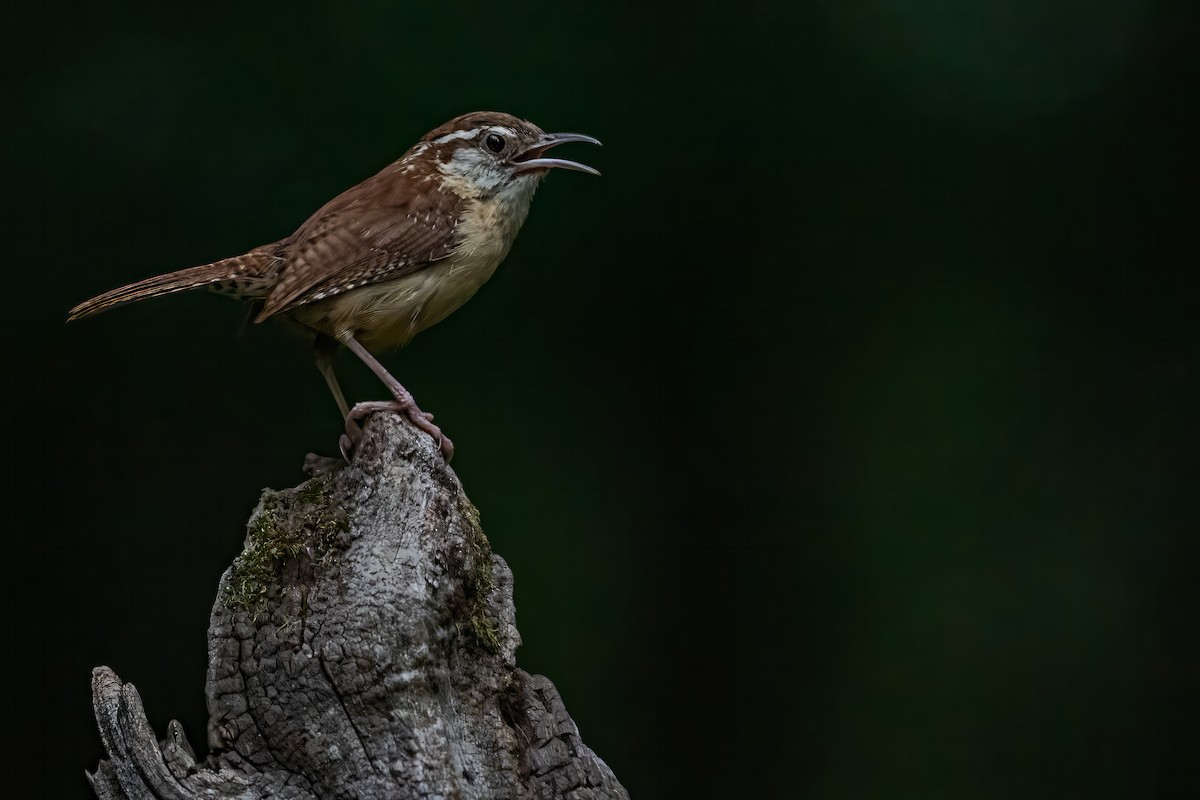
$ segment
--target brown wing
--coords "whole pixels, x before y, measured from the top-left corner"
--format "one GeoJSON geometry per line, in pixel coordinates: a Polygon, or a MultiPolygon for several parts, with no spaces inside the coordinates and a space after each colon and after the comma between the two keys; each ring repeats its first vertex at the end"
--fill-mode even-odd
{"type": "Polygon", "coordinates": [[[453,250],[460,198],[450,192],[438,194],[436,198],[425,195],[422,210],[415,212],[407,198],[385,199],[382,205],[365,205],[360,202],[336,205],[332,202],[316,214],[297,231],[287,249],[286,263],[256,322],[307,303],[327,298],[358,287],[408,275],[447,257],[453,250]]]}

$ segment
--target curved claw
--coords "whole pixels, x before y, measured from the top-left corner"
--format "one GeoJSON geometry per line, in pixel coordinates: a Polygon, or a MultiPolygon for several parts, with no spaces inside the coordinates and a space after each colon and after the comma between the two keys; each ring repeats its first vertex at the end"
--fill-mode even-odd
{"type": "Polygon", "coordinates": [[[414,405],[404,410],[407,416],[416,427],[426,432],[432,437],[439,448],[446,463],[449,464],[453,457],[454,446],[451,440],[443,434],[439,427],[432,422],[433,416],[422,411],[414,405]]]}
{"type": "Polygon", "coordinates": [[[435,439],[442,453],[445,463],[449,464],[452,460],[454,452],[454,447],[453,443],[448,437],[441,433],[439,428],[439,434],[435,439]]]}
{"type": "Polygon", "coordinates": [[[356,404],[346,417],[346,432],[339,441],[339,445],[345,458],[350,462],[347,452],[352,452],[353,447],[361,437],[361,430],[356,421],[375,411],[393,411],[403,414],[419,429],[430,435],[438,446],[447,465],[453,457],[454,447],[452,441],[442,433],[439,427],[432,422],[433,415],[422,411],[412,402],[405,403],[398,401],[369,401],[356,404]]]}

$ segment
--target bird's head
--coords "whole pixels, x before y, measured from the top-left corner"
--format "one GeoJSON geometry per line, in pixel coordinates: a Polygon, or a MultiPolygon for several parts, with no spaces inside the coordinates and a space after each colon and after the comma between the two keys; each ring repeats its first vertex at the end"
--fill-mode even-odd
{"type": "Polygon", "coordinates": [[[552,169],[567,169],[599,175],[599,171],[582,163],[545,155],[548,150],[563,143],[580,142],[599,145],[600,141],[590,136],[573,133],[547,133],[537,126],[508,114],[496,112],[474,112],[456,118],[429,132],[406,154],[405,159],[426,159],[454,192],[466,197],[484,198],[510,194],[530,196],[543,177],[552,169]]]}

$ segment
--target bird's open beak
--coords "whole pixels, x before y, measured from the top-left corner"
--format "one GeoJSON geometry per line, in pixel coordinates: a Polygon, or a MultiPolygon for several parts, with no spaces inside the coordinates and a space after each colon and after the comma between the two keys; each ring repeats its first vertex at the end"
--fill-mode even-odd
{"type": "Polygon", "coordinates": [[[601,141],[587,135],[572,133],[548,133],[541,136],[538,142],[516,155],[513,159],[519,173],[542,169],[560,168],[579,171],[599,176],[600,172],[592,167],[576,162],[564,159],[542,157],[547,150],[558,145],[571,142],[583,142],[601,146],[601,141]]]}

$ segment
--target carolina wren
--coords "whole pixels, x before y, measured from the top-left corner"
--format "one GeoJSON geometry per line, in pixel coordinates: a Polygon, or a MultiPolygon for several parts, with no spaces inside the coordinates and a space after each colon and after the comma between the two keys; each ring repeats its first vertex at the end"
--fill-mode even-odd
{"type": "Polygon", "coordinates": [[[89,299],[69,311],[69,322],[135,301],[204,286],[258,305],[255,323],[279,316],[290,318],[315,334],[315,361],[343,415],[347,434],[340,440],[344,456],[360,433],[356,420],[375,410],[397,410],[435,438],[448,462],[454,447],[400,383],[377,360],[373,352],[406,344],[415,334],[443,320],[466,301],[485,283],[507,254],[525,218],[536,188],[551,168],[600,173],[578,162],[544,156],[548,149],[567,142],[601,143],[592,137],[573,133],[546,134],[537,126],[504,113],[478,112],[459,116],[427,134],[395,163],[329,201],[288,237],[234,257],[142,280],[89,299]],[[344,344],[385,383],[394,400],[348,406],[333,370],[333,353],[344,344]]]}

